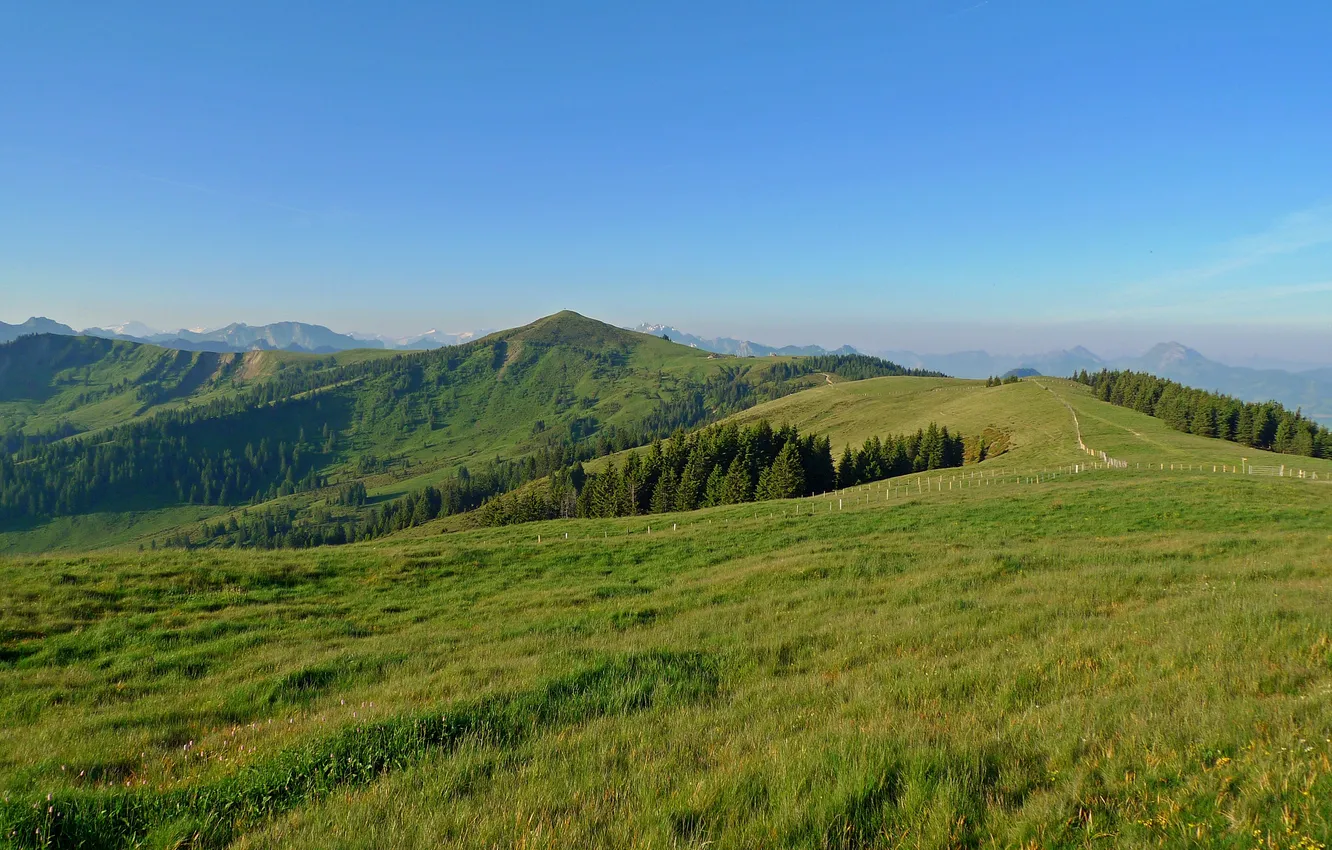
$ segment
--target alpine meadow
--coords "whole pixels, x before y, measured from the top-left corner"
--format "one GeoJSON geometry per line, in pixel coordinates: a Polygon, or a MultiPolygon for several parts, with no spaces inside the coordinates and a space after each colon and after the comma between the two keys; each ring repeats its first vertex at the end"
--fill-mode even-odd
{"type": "Polygon", "coordinates": [[[0,850],[1330,850],[1332,817],[1332,3],[960,0],[616,3],[538,2],[130,3],[4,3],[0,42],[0,850]]]}
{"type": "Polygon", "coordinates": [[[1,348],[7,437],[0,478],[8,555],[0,566],[4,839],[16,847],[460,847],[1319,846],[1332,828],[1332,581],[1332,460],[1320,458],[1325,432],[1271,406],[1256,433],[1251,410],[1222,399],[1185,408],[1212,437],[1149,404],[1102,400],[1116,376],[969,381],[921,374],[867,356],[737,358],[710,354],[566,313],[467,344],[420,353],[206,355],[79,337],[26,336],[1,348]],[[1280,426],[1285,454],[1269,451],[1280,426]]]}

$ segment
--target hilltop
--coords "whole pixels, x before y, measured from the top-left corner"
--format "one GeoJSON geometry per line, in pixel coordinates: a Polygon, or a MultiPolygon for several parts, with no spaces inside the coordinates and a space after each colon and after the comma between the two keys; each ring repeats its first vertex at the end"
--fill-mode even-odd
{"type": "Polygon", "coordinates": [[[5,545],[29,548],[144,539],[177,527],[193,528],[198,519],[260,508],[267,527],[308,521],[327,528],[353,521],[373,504],[434,484],[457,484],[466,506],[571,461],[612,451],[829,380],[821,371],[855,367],[857,376],[904,371],[871,358],[817,361],[775,357],[759,362],[724,358],[564,312],[462,345],[413,354],[362,350],[318,357],[271,351],[223,354],[174,351],[134,343],[83,337],[29,336],[0,349],[0,371],[6,378],[0,404],[8,426],[6,445],[17,459],[0,499],[7,504],[5,545]],[[355,482],[360,488],[353,497],[335,494],[355,482]]]}

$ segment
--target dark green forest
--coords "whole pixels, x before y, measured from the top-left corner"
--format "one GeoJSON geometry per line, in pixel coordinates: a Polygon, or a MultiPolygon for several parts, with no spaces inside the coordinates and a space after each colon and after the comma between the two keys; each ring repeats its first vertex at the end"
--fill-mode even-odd
{"type": "MultiPolygon", "coordinates": [[[[669,440],[655,439],[645,452],[631,452],[618,466],[613,460],[600,472],[586,473],[580,461],[550,471],[530,486],[520,487],[540,466],[501,462],[472,474],[465,470],[442,486],[429,486],[377,507],[364,521],[323,515],[299,523],[287,509],[248,510],[240,517],[204,524],[198,536],[178,535],[170,543],[183,546],[205,543],[266,548],[303,547],[371,539],[454,514],[475,510],[479,525],[503,525],[564,517],[617,517],[692,510],[701,507],[804,496],[914,472],[961,466],[965,456],[963,439],[934,424],[915,433],[869,439],[859,448],[845,447],[840,463],[834,464],[829,439],[800,434],[793,426],[772,427],[765,419],[744,428],[733,423],[708,427],[687,434],[679,429],[669,440]]],[[[365,489],[352,484],[337,489],[329,505],[364,505],[365,489]]]]}
{"type": "Polygon", "coordinates": [[[322,486],[324,480],[314,471],[328,459],[334,440],[328,426],[309,434],[302,423],[320,420],[321,401],[315,398],[288,402],[280,408],[235,409],[237,405],[224,403],[158,414],[150,420],[123,426],[101,436],[69,439],[47,444],[27,445],[16,454],[0,454],[0,520],[10,521],[69,515],[100,509],[125,509],[176,503],[229,505],[253,503],[322,486]]]}
{"type": "Polygon", "coordinates": [[[858,451],[847,446],[840,464],[834,464],[829,438],[801,434],[789,424],[774,429],[765,419],[744,428],[733,423],[678,435],[667,441],[655,441],[645,453],[631,452],[618,467],[613,461],[601,472],[585,474],[580,466],[565,470],[538,485],[486,502],[479,511],[479,521],[491,526],[562,517],[619,517],[688,510],[710,506],[800,497],[912,472],[963,465],[963,440],[934,424],[915,434],[870,439],[858,451]]]}
{"type": "Polygon", "coordinates": [[[1303,416],[1300,411],[1290,411],[1277,402],[1247,403],[1226,395],[1195,389],[1145,373],[1104,370],[1090,374],[1084,370],[1075,376],[1076,380],[1091,387],[1096,398],[1156,417],[1182,432],[1231,441],[1247,446],[1275,452],[1321,458],[1332,457],[1332,432],[1303,416]]]}

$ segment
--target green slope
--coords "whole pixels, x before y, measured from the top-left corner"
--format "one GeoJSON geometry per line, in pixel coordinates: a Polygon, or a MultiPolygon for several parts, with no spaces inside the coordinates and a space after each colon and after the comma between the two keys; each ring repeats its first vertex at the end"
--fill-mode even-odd
{"type": "Polygon", "coordinates": [[[1239,465],[1245,457],[1254,465],[1282,465],[1332,477],[1332,461],[1260,451],[1233,443],[1177,432],[1159,419],[1094,399],[1088,387],[1066,379],[1040,377],[991,388],[978,381],[900,377],[888,377],[821,387],[750,408],[734,417],[742,422],[764,417],[775,422],[789,422],[806,431],[831,434],[835,450],[845,444],[858,445],[874,435],[912,431],[934,421],[970,438],[988,433],[1002,439],[1008,450],[988,463],[1034,471],[1096,460],[1078,450],[1075,411],[1085,445],[1131,464],[1202,467],[1239,465]]]}
{"type": "Polygon", "coordinates": [[[854,503],[829,512],[823,500],[719,508],[646,520],[563,521],[299,552],[120,553],[0,560],[0,788],[0,819],[19,846],[169,846],[192,836],[196,847],[896,847],[1316,846],[1332,837],[1332,583],[1326,569],[1332,490],[1305,482],[1222,475],[1170,478],[1134,469],[854,503]]]}
{"type": "Polygon", "coordinates": [[[27,336],[0,347],[0,435],[17,447],[25,434],[32,437],[67,436],[128,423],[161,412],[228,397],[271,378],[288,368],[314,371],[385,357],[389,353],[375,350],[344,352],[334,355],[313,355],[259,350],[242,354],[182,351],[118,340],[48,334],[27,336]]]}
{"type": "MultiPolygon", "coordinates": [[[[452,479],[461,467],[486,468],[497,460],[558,464],[574,453],[635,444],[648,434],[684,427],[828,380],[802,358],[747,359],[720,357],[565,312],[458,347],[392,356],[207,355],[214,359],[131,344],[79,339],[48,355],[23,340],[9,353],[12,372],[27,364],[26,382],[13,384],[11,404],[30,407],[31,423],[66,407],[82,428],[105,428],[79,445],[104,444],[105,463],[58,445],[16,460],[9,473],[11,481],[28,475],[0,539],[0,551],[45,549],[57,537],[81,544],[94,536],[62,519],[58,535],[33,515],[87,515],[109,545],[149,541],[135,512],[154,511],[151,527],[160,528],[174,507],[193,506],[179,514],[187,532],[200,515],[231,516],[254,510],[281,512],[285,521],[325,525],[364,515],[365,507],[325,510],[331,488],[355,481],[365,483],[372,503],[452,479]],[[78,403],[76,382],[90,369],[112,392],[78,403]],[[146,390],[143,376],[158,375],[169,360],[182,375],[171,390],[146,390]],[[265,440],[282,459],[253,463],[265,440]],[[100,481],[97,492],[70,491],[69,483],[100,481]],[[145,408],[138,398],[156,393],[157,407],[145,408]],[[176,441],[165,458],[156,452],[169,438],[176,441]],[[143,477],[157,469],[160,481],[143,477]]],[[[503,475],[524,474],[510,463],[503,475]]]]}

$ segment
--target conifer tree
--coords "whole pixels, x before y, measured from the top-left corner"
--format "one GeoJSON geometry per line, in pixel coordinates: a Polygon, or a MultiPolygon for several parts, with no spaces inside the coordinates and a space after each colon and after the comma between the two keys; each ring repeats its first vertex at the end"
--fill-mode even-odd
{"type": "Polygon", "coordinates": [[[766,466],[761,468],[758,477],[754,497],[756,501],[763,501],[772,498],[770,494],[770,489],[771,467],[766,466]]]}
{"type": "Polygon", "coordinates": [[[650,501],[651,513],[665,513],[675,509],[676,494],[678,478],[674,470],[668,466],[661,475],[658,480],[650,501]]]}
{"type": "Polygon", "coordinates": [[[753,496],[749,471],[742,457],[737,456],[731,463],[724,479],[721,496],[721,504],[736,504],[752,500],[753,496]]]}
{"type": "Polygon", "coordinates": [[[845,448],[837,468],[837,486],[843,488],[853,486],[859,482],[856,467],[855,457],[849,444],[845,448]]]}
{"type": "Polygon", "coordinates": [[[704,493],[703,506],[713,506],[724,504],[724,486],[725,476],[720,465],[715,465],[707,480],[704,493]]]}
{"type": "Polygon", "coordinates": [[[700,506],[710,470],[706,469],[702,451],[695,451],[690,454],[678,481],[675,499],[675,509],[681,511],[693,510],[700,506]]]}
{"type": "Polygon", "coordinates": [[[799,454],[794,440],[786,442],[769,471],[767,486],[768,498],[775,499],[793,498],[805,495],[805,477],[803,468],[800,463],[799,454]]]}

